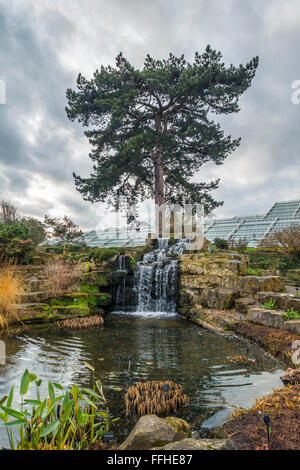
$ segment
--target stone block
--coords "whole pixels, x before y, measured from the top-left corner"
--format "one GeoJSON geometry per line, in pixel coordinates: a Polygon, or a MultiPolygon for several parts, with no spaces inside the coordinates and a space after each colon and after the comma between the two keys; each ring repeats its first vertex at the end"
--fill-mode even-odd
{"type": "Polygon", "coordinates": [[[248,313],[249,308],[253,307],[255,305],[259,306],[257,303],[256,299],[246,297],[242,297],[235,300],[235,308],[239,313],[246,314],[248,313]]]}
{"type": "Polygon", "coordinates": [[[291,320],[284,322],[284,326],[283,327],[285,330],[295,334],[300,335],[300,319],[295,319],[297,320],[291,320]]]}
{"type": "Polygon", "coordinates": [[[255,307],[249,309],[247,316],[247,320],[269,327],[280,329],[283,327],[284,321],[284,311],[272,310],[264,309],[259,307],[255,307]]]}
{"type": "Polygon", "coordinates": [[[178,306],[180,307],[184,307],[188,305],[196,305],[201,303],[201,300],[200,291],[196,289],[184,288],[179,290],[178,297],[178,306]]]}
{"type": "Polygon", "coordinates": [[[276,302],[276,307],[286,311],[292,309],[297,310],[300,314],[300,297],[297,297],[291,294],[274,292],[258,292],[257,297],[258,301],[264,304],[271,300],[276,302]]]}
{"type": "Polygon", "coordinates": [[[234,305],[235,300],[239,294],[232,289],[224,287],[219,287],[214,289],[208,288],[204,288],[201,293],[200,300],[201,298],[200,304],[204,306],[204,307],[213,308],[221,310],[231,309],[234,305]]]}

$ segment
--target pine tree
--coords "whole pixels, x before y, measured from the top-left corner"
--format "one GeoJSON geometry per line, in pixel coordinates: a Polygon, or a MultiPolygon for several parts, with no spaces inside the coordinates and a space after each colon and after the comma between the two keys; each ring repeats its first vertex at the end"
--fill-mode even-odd
{"type": "Polygon", "coordinates": [[[156,204],[204,204],[206,214],[223,203],[215,201],[210,193],[218,187],[219,180],[208,183],[194,182],[191,177],[208,161],[219,165],[240,145],[240,140],[225,136],[220,126],[211,119],[211,115],[235,113],[239,111],[239,98],[250,86],[258,65],[258,56],[244,65],[225,67],[220,53],[208,46],[203,54],[196,53],[194,63],[187,63],[184,56],[176,57],[171,54],[167,60],[156,60],[147,55],[142,70],[135,69],[120,53],[116,59],[116,67],[103,66],[95,72],[92,79],[88,80],[79,74],[77,81],[77,91],[68,89],[66,94],[68,102],[67,113],[70,120],[77,120],[88,128],[85,133],[92,147],[90,157],[94,163],[90,177],[84,178],[74,174],[76,186],[84,199],[93,202],[107,202],[118,210],[120,196],[126,196],[130,205],[134,206],[139,201],[154,197],[156,204]]]}

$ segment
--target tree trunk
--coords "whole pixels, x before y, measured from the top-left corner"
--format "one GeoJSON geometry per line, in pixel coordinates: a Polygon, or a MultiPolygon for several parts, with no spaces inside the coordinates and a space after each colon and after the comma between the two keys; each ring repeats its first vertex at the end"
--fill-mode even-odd
{"type": "MultiPolygon", "coordinates": [[[[156,233],[159,237],[163,237],[163,224],[165,215],[164,200],[164,176],[162,160],[162,150],[159,143],[155,153],[154,161],[155,189],[156,221],[155,219],[156,227],[156,233]],[[157,209],[160,208],[160,210],[157,209]]],[[[156,127],[156,131],[159,135],[163,133],[162,122],[162,115],[156,115],[155,120],[156,127]]]]}
{"type": "Polygon", "coordinates": [[[155,170],[155,194],[156,216],[156,233],[158,233],[159,237],[163,237],[163,220],[165,215],[164,200],[164,178],[163,167],[161,159],[161,154],[158,150],[154,166],[155,170]]]}

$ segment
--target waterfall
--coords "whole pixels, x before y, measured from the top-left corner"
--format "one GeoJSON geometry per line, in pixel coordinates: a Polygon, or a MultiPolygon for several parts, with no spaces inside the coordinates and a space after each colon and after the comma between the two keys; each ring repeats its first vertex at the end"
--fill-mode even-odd
{"type": "MultiPolygon", "coordinates": [[[[156,239],[156,248],[144,255],[141,261],[137,262],[134,277],[134,279],[127,276],[117,287],[115,305],[118,312],[123,314],[127,312],[132,315],[147,317],[166,315],[171,316],[176,314],[177,296],[177,279],[179,255],[184,252],[186,239],[177,241],[169,246],[169,239],[166,238],[156,239]]],[[[126,271],[126,256],[119,256],[119,271],[126,271]]]]}
{"type": "MultiPolygon", "coordinates": [[[[116,305],[121,308],[124,309],[125,303],[126,283],[126,278],[124,278],[124,280],[118,285],[116,295],[116,305]]],[[[118,259],[119,259],[119,271],[126,271],[126,258],[124,255],[120,255],[118,259]]]]}
{"type": "Polygon", "coordinates": [[[135,277],[135,287],[137,295],[137,301],[136,312],[143,316],[154,316],[158,314],[176,314],[177,292],[177,277],[178,259],[174,258],[183,252],[185,241],[181,240],[175,244],[169,247],[169,239],[162,238],[157,240],[157,248],[144,255],[143,260],[137,263],[135,277]]]}

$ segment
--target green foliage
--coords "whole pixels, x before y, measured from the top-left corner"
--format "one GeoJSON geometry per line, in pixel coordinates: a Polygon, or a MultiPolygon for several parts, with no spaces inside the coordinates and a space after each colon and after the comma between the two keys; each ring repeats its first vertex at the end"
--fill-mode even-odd
{"type": "Polygon", "coordinates": [[[214,242],[215,247],[219,249],[228,249],[228,243],[225,239],[215,238],[213,244],[214,242]]]}
{"type": "Polygon", "coordinates": [[[128,255],[130,256],[129,260],[130,258],[130,264],[131,272],[134,273],[136,267],[136,263],[135,259],[132,255],[128,255]]]}
{"type": "Polygon", "coordinates": [[[99,293],[99,287],[95,285],[81,284],[80,288],[81,290],[81,292],[88,293],[99,293]]]}
{"type": "Polygon", "coordinates": [[[44,224],[47,228],[51,230],[51,236],[59,239],[67,244],[73,242],[73,241],[82,237],[83,233],[81,230],[69,217],[65,216],[61,219],[57,218],[52,218],[45,214],[44,224]]]}
{"type": "Polygon", "coordinates": [[[43,223],[38,220],[39,219],[31,218],[23,218],[21,221],[22,225],[27,228],[28,232],[28,238],[36,245],[37,245],[43,242],[46,238],[46,231],[43,223]]]}
{"type": "Polygon", "coordinates": [[[15,224],[0,224],[0,258],[5,261],[9,261],[12,260],[20,264],[28,264],[31,260],[34,253],[34,245],[32,241],[28,239],[29,237],[29,231],[24,225],[19,223],[15,224]]]}
{"type": "Polygon", "coordinates": [[[93,372],[93,388],[84,388],[80,389],[74,384],[71,389],[64,392],[60,384],[48,382],[48,397],[41,400],[40,389],[42,381],[38,379],[36,375],[32,374],[26,369],[21,379],[20,388],[21,401],[20,410],[12,409],[14,391],[13,386],[8,395],[1,400],[1,408],[0,418],[7,430],[11,449],[26,450],[86,450],[95,443],[101,441],[104,432],[109,429],[111,422],[116,421],[110,419],[100,380],[94,381],[94,368],[85,362],[86,367],[93,372]],[[25,399],[31,383],[35,383],[36,391],[36,399],[25,399]],[[12,431],[13,426],[18,432],[18,439],[12,431]]]}
{"type": "Polygon", "coordinates": [[[256,276],[260,276],[263,270],[262,268],[253,268],[249,267],[247,271],[247,274],[250,275],[256,276]]]}
{"type": "Polygon", "coordinates": [[[250,264],[251,268],[255,269],[270,270],[279,270],[281,274],[285,274],[288,269],[293,269],[299,266],[300,259],[294,254],[283,250],[277,249],[267,249],[256,248],[252,249],[248,249],[241,252],[248,254],[250,258],[250,264]]]}
{"type": "Polygon", "coordinates": [[[300,313],[292,308],[291,309],[284,313],[284,319],[287,320],[300,319],[300,313]]]}
{"type": "Polygon", "coordinates": [[[197,52],[193,63],[187,63],[184,56],[176,57],[172,54],[165,60],[156,60],[147,55],[142,70],[135,69],[120,53],[116,59],[116,67],[101,67],[89,81],[80,74],[77,80],[77,91],[68,89],[66,94],[68,102],[67,115],[71,121],[77,120],[89,129],[84,132],[92,146],[93,171],[89,179],[74,175],[76,187],[85,200],[107,202],[118,210],[120,196],[125,194],[132,208],[140,200],[157,196],[159,203],[203,203],[207,213],[220,204],[209,193],[218,187],[218,180],[207,183],[195,183],[191,177],[207,162],[222,164],[226,157],[240,145],[240,139],[234,140],[229,136],[225,136],[219,125],[210,119],[211,114],[226,114],[239,112],[239,98],[250,86],[258,65],[257,56],[245,65],[225,67],[220,53],[208,46],[202,55],[197,52]]]}
{"type": "Polygon", "coordinates": [[[277,300],[271,299],[262,306],[266,309],[276,309],[276,301],[277,300]]]}
{"type": "Polygon", "coordinates": [[[43,251],[47,253],[53,253],[59,255],[59,254],[68,253],[78,253],[82,252],[84,249],[83,245],[78,244],[78,245],[73,243],[71,244],[65,244],[61,244],[44,246],[42,248],[43,251]]]}

